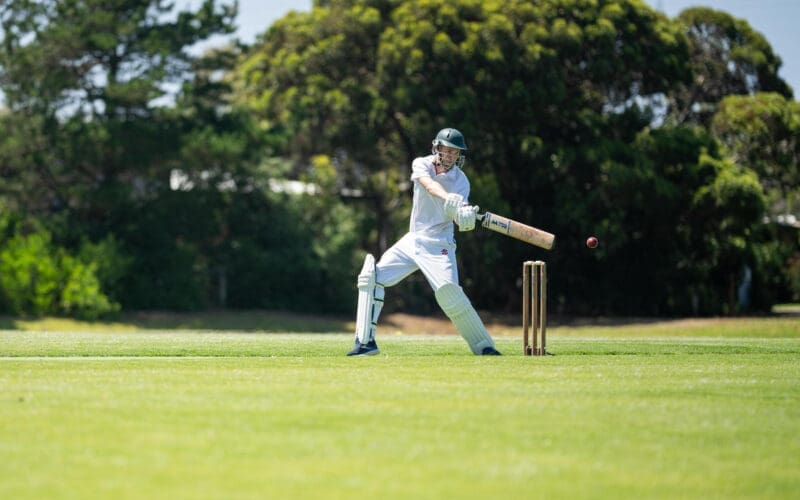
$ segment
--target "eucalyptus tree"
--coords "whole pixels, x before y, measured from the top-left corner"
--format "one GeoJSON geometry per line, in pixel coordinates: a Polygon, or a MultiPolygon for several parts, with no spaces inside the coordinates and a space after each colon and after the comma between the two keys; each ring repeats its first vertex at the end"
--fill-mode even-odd
{"type": "Polygon", "coordinates": [[[672,120],[678,123],[690,122],[708,125],[721,100],[730,95],[750,95],[760,92],[775,92],[787,98],[792,98],[792,89],[778,74],[782,61],[762,34],[752,28],[746,20],[736,18],[726,12],[703,7],[697,7],[683,10],[676,19],[689,42],[692,80],[683,84],[670,94],[672,120]]]}

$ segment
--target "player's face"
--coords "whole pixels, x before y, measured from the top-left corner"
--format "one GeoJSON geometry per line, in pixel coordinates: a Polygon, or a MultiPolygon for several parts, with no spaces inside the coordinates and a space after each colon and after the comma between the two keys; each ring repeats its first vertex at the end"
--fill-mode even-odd
{"type": "Polygon", "coordinates": [[[444,167],[449,168],[453,166],[459,157],[461,153],[459,149],[446,146],[442,145],[438,145],[438,153],[439,151],[441,161],[444,167]]]}

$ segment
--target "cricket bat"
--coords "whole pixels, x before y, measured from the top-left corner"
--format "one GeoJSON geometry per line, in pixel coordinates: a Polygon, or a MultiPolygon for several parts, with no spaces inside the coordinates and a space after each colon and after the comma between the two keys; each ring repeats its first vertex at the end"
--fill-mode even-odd
{"type": "Polygon", "coordinates": [[[481,214],[477,214],[477,218],[482,221],[482,226],[491,230],[517,239],[526,243],[540,247],[549,250],[553,247],[555,240],[555,235],[537,228],[527,225],[511,219],[488,212],[481,214]]]}

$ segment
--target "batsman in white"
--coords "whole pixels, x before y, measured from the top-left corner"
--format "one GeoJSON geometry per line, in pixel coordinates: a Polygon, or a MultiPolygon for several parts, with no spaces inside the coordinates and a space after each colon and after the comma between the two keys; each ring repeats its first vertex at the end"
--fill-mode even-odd
{"type": "Polygon", "coordinates": [[[432,155],[416,158],[412,163],[413,200],[409,232],[389,249],[376,264],[373,256],[368,254],[357,280],[358,304],[354,347],[347,356],[375,355],[380,351],[375,338],[378,319],[384,302],[385,288],[395,285],[417,270],[421,270],[434,292],[437,302],[476,355],[500,355],[483,323],[459,284],[453,223],[458,224],[460,232],[474,229],[478,207],[468,205],[470,184],[462,169],[467,148],[464,136],[457,129],[445,128],[438,132],[433,142],[432,155]]]}

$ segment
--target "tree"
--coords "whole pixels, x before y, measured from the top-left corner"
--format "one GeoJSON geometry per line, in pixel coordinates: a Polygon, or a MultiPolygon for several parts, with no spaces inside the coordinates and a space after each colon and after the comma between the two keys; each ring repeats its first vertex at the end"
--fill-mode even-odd
{"type": "Polygon", "coordinates": [[[752,168],[758,175],[765,190],[769,195],[772,215],[793,214],[800,217],[800,104],[777,93],[758,93],[751,96],[730,95],[724,98],[711,122],[711,130],[725,146],[728,153],[737,164],[752,168]]]}
{"type": "Polygon", "coordinates": [[[373,220],[378,226],[377,248],[384,251],[390,242],[389,226],[398,220],[391,215],[405,201],[398,165],[398,141],[391,137],[390,125],[376,81],[378,39],[389,21],[385,16],[388,3],[375,2],[385,10],[371,7],[371,2],[321,3],[309,13],[292,13],[274,24],[251,50],[236,72],[240,100],[257,116],[269,135],[279,139],[279,152],[294,160],[296,177],[304,174],[313,156],[324,155],[331,158],[338,174],[338,181],[330,187],[340,193],[358,193],[366,212],[374,214],[373,220]]]}
{"type": "Polygon", "coordinates": [[[340,275],[353,264],[353,232],[346,229],[358,220],[335,199],[299,197],[275,191],[268,177],[282,174],[281,162],[273,160],[275,134],[262,135],[252,115],[233,104],[228,73],[240,54],[240,46],[231,46],[192,57],[186,48],[215,33],[230,33],[236,6],[207,0],[197,10],[174,12],[172,3],[153,0],[119,2],[70,0],[38,2],[15,1],[0,8],[4,37],[0,60],[2,88],[7,97],[8,112],[0,118],[0,130],[9,132],[0,139],[0,167],[5,175],[0,186],[13,210],[33,214],[49,228],[53,241],[89,257],[105,287],[127,308],[194,309],[210,306],[342,310],[350,307],[341,297],[352,285],[340,275]],[[104,241],[119,242],[120,253],[96,251],[104,241]]]}
{"type": "Polygon", "coordinates": [[[800,104],[775,93],[758,93],[751,96],[732,95],[724,98],[711,122],[711,130],[724,146],[727,153],[737,165],[749,168],[756,172],[760,183],[766,193],[769,223],[764,225],[756,236],[758,248],[751,266],[756,270],[754,278],[758,286],[753,303],[754,307],[768,309],[774,301],[796,300],[799,283],[797,271],[800,260],[800,236],[791,223],[800,219],[800,104]]]}
{"type": "MultiPolygon", "coordinates": [[[[462,1],[341,1],[317,2],[312,12],[289,15],[272,26],[249,51],[237,74],[240,100],[251,107],[268,130],[283,138],[281,151],[294,157],[301,172],[314,154],[331,155],[341,187],[359,188],[370,202],[378,237],[367,245],[381,253],[391,240],[385,220],[397,232],[407,218],[407,178],[411,160],[428,149],[432,137],[442,126],[457,126],[466,134],[470,147],[468,168],[473,179],[473,199],[485,207],[560,232],[559,253],[551,256],[557,269],[568,269],[581,249],[575,244],[584,228],[592,228],[591,200],[602,195],[602,173],[598,169],[615,145],[629,143],[649,121],[647,110],[638,110],[637,99],[669,91],[676,82],[689,80],[687,44],[677,27],[641,3],[624,1],[589,4],[584,2],[462,1]]],[[[473,298],[484,307],[510,307],[517,293],[514,286],[519,268],[504,264],[529,258],[531,249],[479,235],[459,235],[469,245],[475,260],[463,259],[465,283],[483,283],[473,298]]],[[[576,293],[567,278],[555,289],[557,301],[568,302],[576,293]]]]}
{"type": "MultiPolygon", "coordinates": [[[[0,46],[0,86],[9,111],[0,118],[0,167],[3,171],[2,192],[10,209],[31,215],[47,226],[56,243],[77,251],[85,240],[100,242],[117,233],[125,260],[131,257],[130,272],[151,285],[144,293],[153,295],[153,283],[161,283],[154,289],[175,299],[161,303],[160,307],[187,306],[184,299],[199,291],[203,301],[204,290],[197,281],[198,262],[193,242],[180,241],[179,234],[160,240],[161,228],[174,219],[161,217],[151,226],[140,225],[141,221],[151,221],[150,212],[156,212],[170,189],[170,174],[182,157],[181,147],[197,127],[181,128],[185,122],[167,106],[182,82],[193,77],[193,59],[186,48],[214,34],[232,33],[236,6],[207,0],[195,11],[174,11],[172,3],[159,0],[118,1],[76,0],[30,2],[19,0],[1,4],[2,42],[0,46]],[[174,256],[170,262],[147,260],[154,255],[174,256]]],[[[131,297],[131,274],[119,278],[123,305],[143,303],[131,297]]],[[[98,270],[110,264],[97,261],[98,270]]],[[[111,258],[97,253],[95,259],[111,258]]]]}
{"type": "Polygon", "coordinates": [[[792,89],[777,75],[783,61],[773,52],[767,40],[744,20],[735,18],[725,12],[702,7],[685,9],[678,17],[677,21],[689,40],[691,65],[693,77],[691,82],[680,86],[670,95],[672,119],[679,123],[689,122],[707,125],[719,102],[725,97],[731,95],[751,95],[757,92],[775,92],[787,98],[792,98],[792,89]]]}
{"type": "Polygon", "coordinates": [[[96,0],[50,0],[33,2],[18,0],[1,5],[2,45],[0,52],[0,84],[9,112],[2,127],[9,132],[0,144],[0,156],[9,185],[7,195],[25,193],[15,197],[16,204],[36,212],[65,209],[79,211],[101,222],[114,199],[133,196],[168,182],[167,160],[176,153],[169,143],[177,141],[172,124],[162,119],[157,100],[169,98],[169,88],[187,79],[191,58],[185,48],[212,35],[232,32],[235,6],[219,6],[215,0],[205,0],[198,10],[173,13],[173,4],[160,0],[116,1],[96,0]]]}

